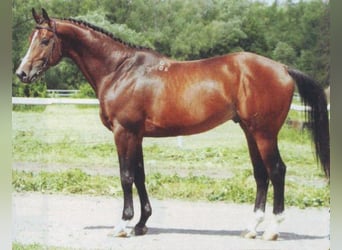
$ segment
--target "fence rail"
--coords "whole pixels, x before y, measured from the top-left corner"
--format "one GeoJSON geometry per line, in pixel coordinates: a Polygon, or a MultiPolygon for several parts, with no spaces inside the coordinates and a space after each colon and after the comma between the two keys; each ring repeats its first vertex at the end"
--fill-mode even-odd
{"type": "Polygon", "coordinates": [[[88,104],[94,105],[98,105],[99,101],[96,99],[90,99],[63,98],[41,98],[21,97],[12,97],[12,104],[36,105],[42,105],[61,104],[78,104],[83,105],[81,104],[90,105],[88,104]]]}
{"type": "Polygon", "coordinates": [[[53,89],[47,89],[47,93],[49,97],[69,97],[73,96],[79,92],[79,90],[69,90],[53,89]]]}

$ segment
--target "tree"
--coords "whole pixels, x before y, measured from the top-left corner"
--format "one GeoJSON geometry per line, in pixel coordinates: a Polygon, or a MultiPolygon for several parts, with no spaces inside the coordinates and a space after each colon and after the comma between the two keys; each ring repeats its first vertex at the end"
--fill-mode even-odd
{"type": "MultiPolygon", "coordinates": [[[[237,51],[251,51],[295,67],[311,75],[325,86],[329,84],[330,57],[329,30],[329,4],[320,0],[294,2],[290,1],[281,4],[276,1],[271,5],[249,0],[103,0],[51,0],[47,1],[37,0],[13,0],[13,51],[12,56],[13,74],[28,46],[27,38],[32,30],[33,24],[31,13],[31,8],[46,8],[51,16],[58,17],[72,17],[88,21],[113,33],[116,37],[133,44],[152,48],[163,54],[176,59],[188,60],[214,56],[237,51]]],[[[75,65],[69,60],[63,60],[59,65],[50,69],[40,81],[49,88],[77,88],[87,82],[75,65]]],[[[18,81],[17,77],[13,76],[13,84],[14,94],[18,94],[18,86],[22,86],[18,81]]]]}
{"type": "Polygon", "coordinates": [[[296,58],[296,54],[294,49],[288,44],[284,42],[278,42],[272,54],[273,59],[288,65],[295,66],[293,65],[292,65],[296,58]]]}

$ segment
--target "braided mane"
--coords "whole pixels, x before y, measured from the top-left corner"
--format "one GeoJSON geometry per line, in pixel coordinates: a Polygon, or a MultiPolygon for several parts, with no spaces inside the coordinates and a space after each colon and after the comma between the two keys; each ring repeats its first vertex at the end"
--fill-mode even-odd
{"type": "Polygon", "coordinates": [[[153,50],[150,48],[146,47],[137,45],[127,42],[126,42],[121,39],[117,37],[112,33],[107,30],[104,29],[88,22],[71,18],[61,18],[60,20],[71,22],[71,23],[86,27],[98,32],[99,32],[109,37],[115,41],[123,44],[129,47],[137,49],[148,50],[153,50]]]}

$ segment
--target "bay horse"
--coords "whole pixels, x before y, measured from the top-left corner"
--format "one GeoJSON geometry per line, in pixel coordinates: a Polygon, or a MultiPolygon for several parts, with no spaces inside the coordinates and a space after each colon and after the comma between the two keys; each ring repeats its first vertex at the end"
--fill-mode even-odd
{"type": "Polygon", "coordinates": [[[141,217],[131,233],[135,235],[144,235],[147,231],[146,223],[152,212],[145,184],[145,179],[142,142],[144,137],[164,137],[195,134],[209,130],[231,119],[240,125],[246,136],[256,184],[256,196],[254,208],[255,218],[241,235],[247,238],[256,238],[257,228],[264,218],[266,198],[270,180],[274,187],[273,208],[273,218],[270,227],[266,228],[262,238],[269,240],[276,240],[279,234],[279,224],[283,220],[284,202],[284,187],[286,167],[280,155],[277,143],[277,136],[288,114],[296,85],[304,103],[310,107],[308,118],[315,146],[316,154],[328,179],[330,175],[329,124],[326,98],[323,90],[312,78],[297,70],[259,55],[246,52],[240,52],[194,61],[176,61],[150,49],[134,46],[124,42],[108,32],[87,22],[71,19],[50,18],[43,8],[41,16],[32,8],[32,14],[36,24],[29,38],[29,48],[16,73],[22,82],[31,83],[50,67],[58,64],[62,57],[69,57],[75,62],[93,88],[100,103],[100,116],[103,124],[113,133],[118,155],[124,202],[121,222],[114,229],[114,236],[128,236],[128,224],[134,215],[132,188],[134,182],[137,189],[141,205],[141,217]]]}

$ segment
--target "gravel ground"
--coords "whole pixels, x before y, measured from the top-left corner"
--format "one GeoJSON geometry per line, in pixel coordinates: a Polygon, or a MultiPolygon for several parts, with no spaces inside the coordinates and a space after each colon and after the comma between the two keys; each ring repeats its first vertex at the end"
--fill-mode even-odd
{"type": "MultiPolygon", "coordinates": [[[[79,195],[55,195],[35,193],[14,193],[12,197],[13,207],[13,241],[25,244],[38,243],[47,246],[55,246],[76,249],[122,249],[171,250],[194,249],[198,250],[205,249],[219,249],[250,250],[254,249],[271,250],[325,250],[329,249],[329,224],[330,216],[328,208],[318,209],[311,208],[303,210],[291,207],[286,209],[286,219],[282,224],[278,241],[271,242],[261,240],[261,232],[255,240],[238,237],[252,216],[252,205],[240,205],[229,203],[192,202],[173,200],[152,200],[153,214],[148,222],[149,232],[145,236],[125,238],[116,238],[108,236],[115,224],[120,218],[122,205],[122,201],[108,197],[98,197],[79,195]]],[[[132,227],[139,217],[139,205],[136,199],[136,215],[132,227]]],[[[271,208],[267,207],[266,220],[271,217],[271,208]]],[[[261,226],[261,231],[265,228],[267,220],[261,226]]]]}

